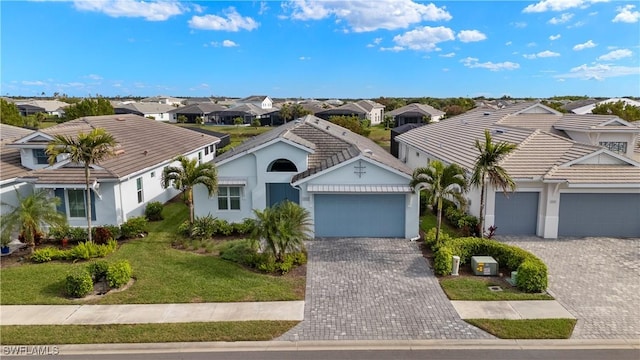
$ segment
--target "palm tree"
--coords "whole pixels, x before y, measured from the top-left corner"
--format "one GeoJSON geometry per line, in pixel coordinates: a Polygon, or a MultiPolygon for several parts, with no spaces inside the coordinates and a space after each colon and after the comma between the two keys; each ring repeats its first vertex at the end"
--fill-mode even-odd
{"type": "Polygon", "coordinates": [[[172,185],[176,189],[182,191],[185,196],[185,200],[190,210],[190,223],[193,224],[194,218],[193,187],[197,184],[201,184],[206,187],[209,196],[213,196],[217,190],[218,185],[217,172],[215,166],[211,163],[199,163],[198,159],[190,159],[182,155],[180,155],[173,160],[180,162],[180,166],[171,166],[167,167],[163,170],[162,181],[162,185],[165,189],[172,185]]]}
{"type": "Polygon", "coordinates": [[[17,190],[18,205],[14,206],[3,202],[1,206],[7,206],[12,209],[3,216],[1,233],[3,237],[9,237],[16,229],[23,238],[25,242],[30,246],[34,246],[36,237],[43,232],[44,226],[61,226],[67,223],[66,217],[61,213],[57,211],[56,206],[62,201],[58,198],[48,198],[46,190],[38,190],[24,198],[17,190]]]}
{"type": "Polygon", "coordinates": [[[252,240],[261,244],[266,252],[273,254],[277,262],[283,262],[286,254],[300,251],[304,249],[304,241],[308,239],[311,224],[310,215],[308,211],[297,204],[289,201],[283,201],[270,208],[267,208],[262,211],[258,210],[254,210],[256,217],[255,225],[251,235],[252,240]]]}
{"type": "Polygon", "coordinates": [[[509,190],[514,191],[516,186],[514,181],[500,164],[503,159],[509,154],[516,149],[516,145],[504,142],[494,144],[489,130],[485,129],[485,139],[484,143],[476,138],[475,147],[479,150],[479,154],[476,160],[470,184],[481,187],[479,226],[481,236],[484,236],[485,205],[486,187],[488,183],[497,188],[502,188],[505,193],[509,190]]]}
{"type": "Polygon", "coordinates": [[[60,135],[55,135],[46,148],[46,153],[49,157],[48,159],[51,166],[55,163],[58,156],[62,154],[67,154],[70,161],[74,163],[82,164],[84,166],[87,212],[86,210],[88,240],[92,242],[91,208],[90,184],[89,182],[91,165],[95,164],[114,156],[115,148],[117,144],[113,136],[102,128],[96,128],[87,133],[79,133],[75,138],[70,136],[60,135]]]}
{"type": "Polygon", "coordinates": [[[430,162],[428,167],[415,168],[410,185],[410,186],[419,191],[423,188],[428,189],[428,202],[437,208],[437,223],[436,242],[439,242],[442,217],[443,200],[447,199],[458,203],[461,208],[465,206],[466,202],[464,195],[467,189],[467,180],[465,170],[457,164],[445,165],[440,161],[434,160],[430,162]]]}

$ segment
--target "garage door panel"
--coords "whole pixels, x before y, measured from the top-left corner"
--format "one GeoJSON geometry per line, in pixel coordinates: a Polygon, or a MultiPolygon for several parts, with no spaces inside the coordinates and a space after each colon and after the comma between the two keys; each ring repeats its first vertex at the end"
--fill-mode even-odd
{"type": "Polygon", "coordinates": [[[516,192],[507,194],[501,193],[496,193],[495,202],[495,226],[497,226],[497,233],[504,235],[535,235],[537,227],[539,192],[516,192]]]}
{"type": "Polygon", "coordinates": [[[369,194],[357,195],[327,194],[317,194],[314,199],[315,207],[315,232],[317,237],[404,237],[405,231],[405,194],[381,195],[373,195],[369,194]]]}
{"type": "Polygon", "coordinates": [[[604,236],[627,237],[640,237],[640,194],[615,194],[561,193],[560,198],[559,219],[558,236],[604,236]]]}

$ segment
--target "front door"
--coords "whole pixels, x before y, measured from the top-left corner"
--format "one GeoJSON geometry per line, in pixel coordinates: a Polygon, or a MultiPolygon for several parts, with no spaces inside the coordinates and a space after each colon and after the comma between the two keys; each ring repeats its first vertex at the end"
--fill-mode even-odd
{"type": "Polygon", "coordinates": [[[299,204],[299,190],[293,187],[288,183],[267,183],[266,186],[267,202],[267,206],[271,207],[276,204],[285,200],[288,200],[297,204],[299,204]]]}

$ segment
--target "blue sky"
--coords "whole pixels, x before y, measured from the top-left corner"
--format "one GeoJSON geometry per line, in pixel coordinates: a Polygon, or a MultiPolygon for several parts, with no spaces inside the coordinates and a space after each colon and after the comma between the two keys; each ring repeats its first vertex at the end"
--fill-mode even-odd
{"type": "Polygon", "coordinates": [[[1,20],[1,94],[29,96],[58,93],[73,96],[151,96],[155,95],[190,96],[226,96],[241,97],[257,94],[275,97],[331,98],[422,97],[502,97],[547,97],[563,95],[613,96],[640,96],[640,4],[636,1],[573,0],[511,1],[458,1],[424,2],[406,0],[338,1],[208,1],[200,2],[112,0],[52,1],[4,1],[0,2],[1,20]]]}

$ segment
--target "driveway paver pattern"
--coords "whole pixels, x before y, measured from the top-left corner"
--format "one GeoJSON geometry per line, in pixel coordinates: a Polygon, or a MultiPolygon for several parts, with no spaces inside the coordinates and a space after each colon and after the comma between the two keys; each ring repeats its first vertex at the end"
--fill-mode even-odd
{"type": "Polygon", "coordinates": [[[495,337],[461,320],[442,289],[419,249],[419,243],[401,239],[351,238],[347,239],[317,239],[307,243],[308,256],[305,312],[305,320],[279,338],[279,340],[377,340],[462,339],[490,339],[495,337]]]}
{"type": "Polygon", "coordinates": [[[578,320],[571,339],[640,339],[640,239],[619,239],[599,237],[577,239],[571,238],[562,238],[555,240],[530,237],[510,237],[504,236],[496,239],[522,248],[531,252],[540,258],[547,264],[549,273],[549,292],[578,320]]]}

